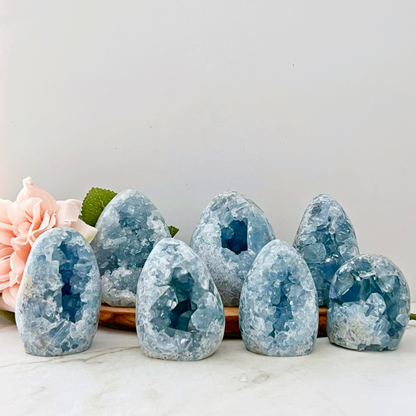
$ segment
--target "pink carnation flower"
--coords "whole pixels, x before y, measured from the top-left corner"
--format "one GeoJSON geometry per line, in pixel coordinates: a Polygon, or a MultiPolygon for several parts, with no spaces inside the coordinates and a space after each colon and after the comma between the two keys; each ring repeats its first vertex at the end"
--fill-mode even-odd
{"type": "Polygon", "coordinates": [[[33,244],[42,233],[51,228],[62,226],[73,228],[79,232],[90,242],[98,231],[79,219],[81,201],[71,199],[64,201],[56,201],[50,194],[34,185],[30,177],[23,180],[23,187],[15,202],[0,199],[0,309],[15,311],[15,300],[23,274],[26,262],[33,244]]]}

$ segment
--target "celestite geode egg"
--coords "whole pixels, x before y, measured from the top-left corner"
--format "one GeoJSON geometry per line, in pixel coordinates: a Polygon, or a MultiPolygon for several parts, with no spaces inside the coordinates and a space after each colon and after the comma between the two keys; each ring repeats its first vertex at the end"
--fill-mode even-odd
{"type": "Polygon", "coordinates": [[[103,210],[96,224],[97,234],[92,243],[100,271],[102,284],[102,301],[112,306],[135,307],[137,283],[143,267],[155,244],[162,239],[170,237],[170,232],[161,214],[147,196],[136,190],[127,189],[117,194],[103,210]]]}
{"type": "Polygon", "coordinates": [[[225,306],[238,306],[241,289],[248,271],[257,255],[266,244],[275,238],[274,231],[264,213],[255,203],[236,191],[228,191],[215,197],[202,213],[195,228],[191,240],[190,245],[206,264],[217,286],[225,306]]]}
{"type": "Polygon", "coordinates": [[[100,277],[96,260],[90,244],[75,230],[65,227],[59,227],[46,231],[35,241],[27,261],[24,274],[16,300],[16,323],[27,353],[42,356],[53,356],[77,353],[87,350],[92,342],[97,329],[100,306],[100,277]]]}
{"type": "Polygon", "coordinates": [[[272,356],[296,356],[308,354],[312,351],[317,335],[319,318],[317,292],[310,272],[306,263],[296,250],[283,240],[273,240],[262,249],[256,258],[244,282],[241,294],[239,313],[239,324],[243,340],[248,350],[260,354],[272,356]]]}
{"type": "Polygon", "coordinates": [[[305,260],[310,270],[317,289],[319,302],[319,306],[328,306],[329,300],[329,289],[334,275],[340,266],[353,257],[359,254],[359,249],[353,225],[345,212],[339,203],[330,196],[323,194],[314,198],[307,208],[299,226],[294,242],[294,247],[298,250],[305,260]]]}
{"type": "Polygon", "coordinates": [[[225,321],[222,301],[214,283],[205,265],[195,252],[180,240],[171,238],[161,240],[154,248],[147,260],[139,279],[137,291],[136,322],[137,332],[141,347],[145,355],[154,358],[186,361],[203,359],[213,354],[220,344],[223,338],[225,326],[225,321]]]}
{"type": "Polygon", "coordinates": [[[410,308],[410,293],[405,277],[395,264],[385,256],[364,254],[347,261],[336,273],[330,291],[330,301],[327,316],[327,331],[330,342],[346,348],[362,351],[367,350],[377,351],[388,350],[395,350],[399,345],[409,320],[410,308]]]}

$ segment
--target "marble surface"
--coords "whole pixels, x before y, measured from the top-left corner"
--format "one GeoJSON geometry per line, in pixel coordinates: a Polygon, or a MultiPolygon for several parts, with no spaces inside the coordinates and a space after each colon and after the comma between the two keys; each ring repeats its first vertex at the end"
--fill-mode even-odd
{"type": "MultiPolygon", "coordinates": [[[[13,416],[38,415],[112,415],[135,416],[170,415],[175,416],[236,415],[240,416],[258,414],[263,416],[316,415],[414,415],[416,404],[414,389],[416,378],[416,321],[410,322],[399,348],[392,352],[357,352],[330,345],[327,338],[319,338],[312,353],[308,356],[284,358],[262,356],[248,352],[241,340],[225,340],[215,354],[208,359],[197,362],[169,362],[147,358],[141,353],[135,333],[99,328],[91,349],[83,353],[71,356],[47,358],[26,355],[16,328],[0,317],[0,368],[1,414],[13,416]]],[[[411,310],[416,311],[414,303],[411,310]]]]}

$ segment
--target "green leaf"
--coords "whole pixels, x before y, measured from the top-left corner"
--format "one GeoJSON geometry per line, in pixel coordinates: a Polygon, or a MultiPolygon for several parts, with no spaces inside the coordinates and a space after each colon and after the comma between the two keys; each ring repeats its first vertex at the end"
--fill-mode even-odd
{"type": "Polygon", "coordinates": [[[15,314],[12,312],[7,311],[3,310],[0,310],[0,316],[2,316],[9,321],[14,324],[16,324],[15,319],[15,314]]]}
{"type": "Polygon", "coordinates": [[[82,205],[80,218],[85,222],[91,226],[95,226],[98,219],[102,212],[106,206],[117,194],[110,190],[99,188],[93,187],[87,194],[84,199],[82,205]]]}
{"type": "Polygon", "coordinates": [[[173,237],[178,233],[179,229],[174,226],[170,226],[168,227],[171,235],[171,237],[173,237]]]}

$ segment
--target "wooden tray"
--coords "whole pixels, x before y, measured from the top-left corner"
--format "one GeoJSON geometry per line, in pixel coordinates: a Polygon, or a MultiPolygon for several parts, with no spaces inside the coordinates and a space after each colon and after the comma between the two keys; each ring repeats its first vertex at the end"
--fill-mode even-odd
{"type": "MultiPolygon", "coordinates": [[[[99,323],[104,326],[117,329],[136,331],[135,322],[135,308],[131,308],[113,307],[105,305],[102,305],[99,319],[99,323]]],[[[225,338],[242,338],[239,330],[238,317],[239,316],[238,307],[225,307],[224,309],[226,321],[225,334],[225,338]]],[[[319,324],[318,337],[326,337],[326,331],[327,307],[319,307],[319,324]]]]}

